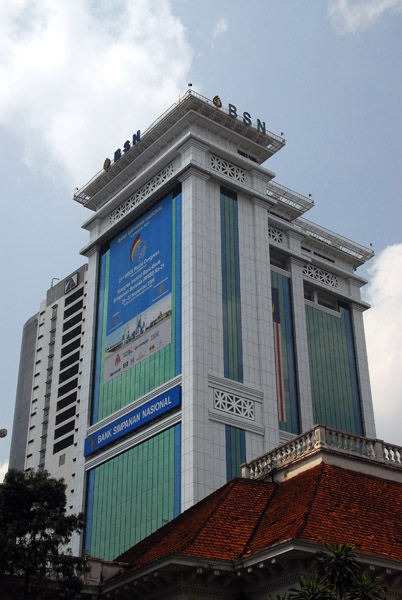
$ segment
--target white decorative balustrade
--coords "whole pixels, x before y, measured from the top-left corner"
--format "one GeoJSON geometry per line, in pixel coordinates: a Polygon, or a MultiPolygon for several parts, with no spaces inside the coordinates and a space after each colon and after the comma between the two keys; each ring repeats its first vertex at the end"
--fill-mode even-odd
{"type": "Polygon", "coordinates": [[[241,183],[245,183],[245,171],[239,167],[217,156],[212,154],[210,158],[211,160],[210,165],[212,169],[224,175],[241,183]]]}
{"type": "Polygon", "coordinates": [[[310,264],[305,264],[303,268],[303,275],[309,277],[333,288],[337,288],[339,284],[337,276],[325,270],[310,264]]]}
{"type": "Polygon", "coordinates": [[[127,214],[131,212],[135,207],[171,178],[174,172],[173,163],[170,163],[137,191],[126,200],[110,214],[109,219],[111,225],[117,222],[127,214]]]}
{"type": "Polygon", "coordinates": [[[255,406],[253,401],[248,399],[242,398],[237,395],[216,389],[214,391],[214,407],[218,410],[252,420],[255,418],[255,406]]]}
{"type": "Polygon", "coordinates": [[[380,440],[366,438],[362,436],[342,432],[325,426],[317,425],[317,426],[285,443],[264,455],[244,464],[241,469],[243,477],[258,479],[299,459],[305,458],[319,450],[324,450],[352,457],[357,457],[368,459],[374,463],[391,466],[402,469],[402,447],[390,444],[380,440]]]}

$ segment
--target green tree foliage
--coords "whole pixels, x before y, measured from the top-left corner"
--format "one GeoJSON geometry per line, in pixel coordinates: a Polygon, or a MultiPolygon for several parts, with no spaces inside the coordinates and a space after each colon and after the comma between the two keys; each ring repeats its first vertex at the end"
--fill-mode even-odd
{"type": "Polygon", "coordinates": [[[299,580],[300,585],[300,589],[291,588],[293,589],[289,590],[292,592],[289,599],[294,600],[334,600],[334,596],[331,590],[327,587],[323,585],[318,576],[316,576],[313,580],[306,582],[302,576],[299,580]]]}
{"type": "Polygon", "coordinates": [[[26,600],[34,598],[40,599],[75,598],[82,585],[82,575],[85,570],[85,561],[68,553],[66,547],[73,533],[83,528],[83,516],[66,515],[66,498],[64,481],[51,478],[47,472],[25,472],[10,470],[0,486],[0,597],[26,600]]]}
{"type": "Polygon", "coordinates": [[[371,572],[366,573],[362,573],[359,578],[355,583],[354,588],[354,600],[384,600],[385,596],[384,597],[385,588],[381,585],[379,577],[375,576],[375,574],[371,572]]]}
{"type": "Polygon", "coordinates": [[[316,553],[317,576],[309,582],[300,577],[299,583],[299,589],[292,588],[289,596],[283,600],[386,600],[385,591],[378,578],[371,572],[363,572],[352,545],[335,543],[328,545],[326,551],[320,551],[316,553]]]}
{"type": "Polygon", "coordinates": [[[361,567],[357,561],[353,546],[346,544],[335,543],[328,546],[326,551],[317,552],[316,557],[318,575],[322,583],[328,586],[336,592],[336,597],[343,599],[351,591],[361,572],[361,567]]]}

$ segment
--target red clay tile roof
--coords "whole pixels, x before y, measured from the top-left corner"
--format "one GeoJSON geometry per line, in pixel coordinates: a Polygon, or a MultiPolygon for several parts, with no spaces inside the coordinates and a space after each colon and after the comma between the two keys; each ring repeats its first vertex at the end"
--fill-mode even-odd
{"type": "Polygon", "coordinates": [[[241,479],[233,480],[121,555],[116,560],[132,564],[135,569],[171,555],[227,560],[235,560],[265,549],[289,539],[318,543],[340,542],[353,544],[360,552],[402,560],[402,484],[346,470],[339,467],[322,464],[281,483],[241,479]]]}
{"type": "Polygon", "coordinates": [[[235,560],[242,552],[264,511],[267,501],[276,489],[275,484],[242,479],[234,479],[227,484],[201,501],[118,557],[116,560],[133,564],[138,567],[168,555],[176,554],[209,558],[235,560]]]}

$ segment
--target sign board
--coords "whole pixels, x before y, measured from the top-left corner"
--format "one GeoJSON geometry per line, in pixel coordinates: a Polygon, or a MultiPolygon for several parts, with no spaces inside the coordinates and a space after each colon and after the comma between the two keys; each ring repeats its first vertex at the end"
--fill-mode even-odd
{"type": "Polygon", "coordinates": [[[85,441],[84,452],[84,457],[115,441],[133,431],[167,413],[171,410],[180,406],[181,402],[181,390],[180,386],[176,386],[165,393],[160,395],[148,402],[123,416],[87,437],[85,441]]]}
{"type": "Polygon", "coordinates": [[[171,342],[172,286],[172,195],[170,194],[114,239],[110,245],[110,260],[107,305],[106,333],[104,357],[104,380],[105,384],[156,352],[171,342]]]}
{"type": "Polygon", "coordinates": [[[77,286],[79,281],[78,278],[78,272],[77,272],[66,280],[64,284],[64,293],[66,294],[76,287],[77,286]]]}

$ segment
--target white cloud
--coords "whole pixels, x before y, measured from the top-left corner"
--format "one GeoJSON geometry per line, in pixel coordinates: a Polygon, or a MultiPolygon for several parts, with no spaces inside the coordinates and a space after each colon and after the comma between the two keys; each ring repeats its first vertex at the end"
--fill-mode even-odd
{"type": "Polygon", "coordinates": [[[192,54],[183,25],[172,13],[169,0],[120,0],[116,2],[77,0],[58,2],[51,0],[14,0],[0,5],[0,125],[18,135],[23,142],[25,163],[32,167],[65,180],[72,188],[83,184],[102,167],[104,158],[108,156],[138,129],[144,131],[151,122],[178,98],[186,87],[192,54]]]}
{"type": "Polygon", "coordinates": [[[372,278],[368,287],[368,300],[373,307],[365,313],[365,324],[371,383],[378,437],[385,440],[402,446],[402,434],[401,430],[402,414],[402,262],[402,244],[397,244],[388,247],[379,254],[369,272],[372,278]]]}
{"type": "Polygon", "coordinates": [[[329,0],[328,5],[328,12],[334,28],[337,32],[342,34],[353,33],[366,28],[375,23],[384,13],[388,12],[393,13],[402,12],[402,0],[329,0]]]}
{"type": "Polygon", "coordinates": [[[7,462],[0,465],[0,483],[2,483],[4,479],[4,477],[8,470],[8,462],[7,462]]]}
{"type": "Polygon", "coordinates": [[[215,23],[212,35],[212,40],[211,45],[213,46],[214,43],[217,38],[227,32],[228,28],[227,21],[225,18],[221,18],[215,23]]]}

